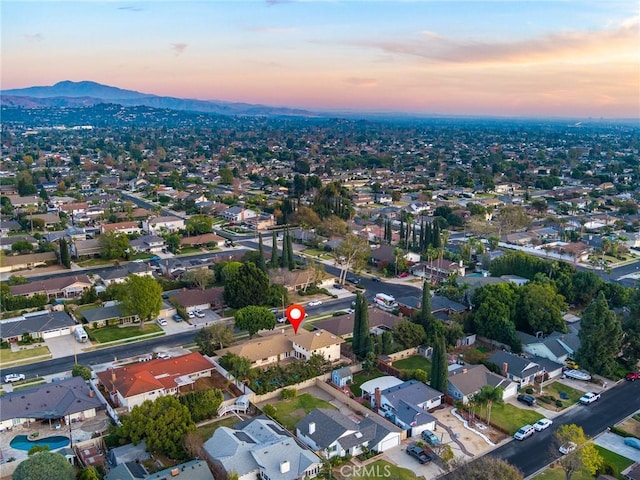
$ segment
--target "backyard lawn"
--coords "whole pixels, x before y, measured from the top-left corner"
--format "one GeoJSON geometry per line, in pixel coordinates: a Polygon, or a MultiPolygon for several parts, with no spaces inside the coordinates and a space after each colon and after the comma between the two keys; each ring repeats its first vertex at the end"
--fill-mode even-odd
{"type": "Polygon", "coordinates": [[[0,364],[3,364],[11,362],[16,362],[34,357],[46,355],[50,355],[49,347],[43,346],[37,346],[32,348],[25,348],[15,352],[13,352],[9,349],[0,349],[0,364]]]}
{"type": "MultiPolygon", "coordinates": [[[[493,404],[491,411],[491,423],[501,428],[512,435],[523,426],[527,424],[533,424],[544,416],[533,410],[520,409],[513,405],[508,403],[502,404],[493,404]]],[[[476,408],[476,415],[486,420],[486,408],[476,408]]]]}
{"type": "Polygon", "coordinates": [[[280,401],[272,404],[276,408],[275,419],[290,430],[295,432],[295,424],[304,417],[307,413],[316,408],[322,408],[335,409],[335,407],[326,401],[312,396],[305,393],[292,399],[280,401]]]}
{"type": "Polygon", "coordinates": [[[400,360],[393,362],[393,367],[394,367],[400,370],[411,370],[420,369],[426,371],[428,375],[430,375],[431,367],[431,363],[426,357],[415,355],[410,357],[400,360]]]}
{"type": "Polygon", "coordinates": [[[239,418],[234,415],[214,422],[208,423],[197,428],[196,433],[202,438],[203,442],[207,441],[213,434],[215,430],[223,426],[227,427],[231,427],[241,421],[239,418]]]}
{"type": "Polygon", "coordinates": [[[104,343],[133,338],[142,335],[155,333],[162,334],[164,329],[154,323],[151,324],[145,324],[143,329],[141,330],[139,325],[124,327],[113,326],[96,329],[89,329],[88,332],[92,340],[93,340],[99,343],[104,343]]]}
{"type": "MultiPolygon", "coordinates": [[[[387,478],[397,480],[415,480],[424,479],[424,476],[417,477],[415,473],[408,469],[399,467],[384,460],[378,460],[366,466],[366,469],[363,469],[359,472],[355,469],[348,471],[354,473],[348,477],[351,479],[362,480],[377,480],[383,478],[387,478]]],[[[340,471],[339,467],[337,470],[340,471]]]]}
{"type": "Polygon", "coordinates": [[[358,397],[362,397],[362,392],[359,386],[367,381],[378,377],[385,376],[385,373],[381,372],[378,370],[374,370],[372,373],[360,372],[354,375],[353,380],[349,387],[354,396],[358,397]]]}

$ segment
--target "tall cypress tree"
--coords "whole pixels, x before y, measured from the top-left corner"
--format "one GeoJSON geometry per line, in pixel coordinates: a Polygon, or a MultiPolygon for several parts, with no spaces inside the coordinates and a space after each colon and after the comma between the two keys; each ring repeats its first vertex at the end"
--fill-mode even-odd
{"type": "Polygon", "coordinates": [[[291,236],[289,232],[288,229],[286,233],[287,243],[287,249],[286,251],[288,267],[291,271],[292,270],[296,267],[295,262],[293,251],[293,243],[292,234],[291,236]]]}
{"type": "Polygon", "coordinates": [[[361,353],[360,355],[361,359],[365,359],[374,349],[373,340],[371,336],[370,331],[368,315],[368,306],[366,298],[364,295],[360,295],[361,313],[361,318],[359,327],[362,340],[361,347],[361,353]]]}
{"type": "Polygon", "coordinates": [[[358,357],[360,357],[364,346],[364,338],[362,335],[362,324],[363,318],[362,297],[361,293],[357,292],[355,303],[354,322],[353,332],[352,349],[354,354],[358,357]]]}
{"type": "Polygon", "coordinates": [[[274,231],[272,235],[272,253],[270,261],[271,265],[273,268],[277,268],[279,265],[278,251],[277,238],[277,232],[274,231]]]}
{"type": "Polygon", "coordinates": [[[260,233],[259,236],[259,247],[258,254],[259,252],[258,260],[258,264],[257,266],[264,272],[268,271],[267,270],[264,254],[263,241],[262,233],[260,233]]]}
{"type": "Polygon", "coordinates": [[[427,339],[431,340],[433,333],[433,323],[434,319],[431,310],[431,295],[429,285],[426,280],[423,285],[421,304],[421,308],[419,316],[419,322],[423,327],[427,335],[427,339]]]}
{"type": "Polygon", "coordinates": [[[288,249],[287,244],[288,240],[288,236],[285,232],[283,235],[282,246],[282,254],[280,258],[280,267],[284,269],[288,269],[289,268],[288,257],[288,253],[287,255],[288,249]]]}
{"type": "Polygon", "coordinates": [[[70,268],[71,264],[70,258],[69,247],[67,242],[65,238],[61,238],[59,241],[60,255],[60,262],[65,268],[70,268]]]}
{"type": "Polygon", "coordinates": [[[448,367],[446,347],[444,337],[442,334],[438,333],[436,336],[433,348],[432,360],[431,379],[430,383],[431,387],[443,393],[446,393],[448,385],[448,367]]]}

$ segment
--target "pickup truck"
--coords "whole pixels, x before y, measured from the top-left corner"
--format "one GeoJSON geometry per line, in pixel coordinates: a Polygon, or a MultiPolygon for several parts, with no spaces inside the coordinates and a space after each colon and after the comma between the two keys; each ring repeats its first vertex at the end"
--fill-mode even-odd
{"type": "Polygon", "coordinates": [[[584,405],[587,405],[592,403],[600,399],[600,394],[599,394],[592,392],[586,392],[579,400],[579,402],[584,405]]]}
{"type": "Polygon", "coordinates": [[[421,447],[416,444],[412,444],[407,447],[406,451],[408,455],[412,456],[417,459],[419,463],[424,464],[430,462],[431,458],[421,447]]]}

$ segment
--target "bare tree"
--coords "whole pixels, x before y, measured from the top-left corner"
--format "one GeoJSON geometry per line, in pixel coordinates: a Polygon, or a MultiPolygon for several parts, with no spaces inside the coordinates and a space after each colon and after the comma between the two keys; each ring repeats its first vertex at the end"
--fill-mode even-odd
{"type": "Polygon", "coordinates": [[[371,249],[367,239],[359,237],[353,234],[347,234],[346,237],[335,251],[336,263],[340,266],[341,270],[339,278],[339,283],[344,283],[349,269],[357,273],[363,269],[370,257],[371,249]]]}

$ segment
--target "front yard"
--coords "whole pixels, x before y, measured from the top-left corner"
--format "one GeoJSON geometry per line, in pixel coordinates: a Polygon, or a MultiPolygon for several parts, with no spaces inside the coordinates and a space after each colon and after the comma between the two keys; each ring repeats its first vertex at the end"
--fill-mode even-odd
{"type": "MultiPolygon", "coordinates": [[[[521,409],[509,403],[503,403],[501,404],[494,404],[491,410],[491,423],[512,435],[523,426],[527,424],[533,424],[544,416],[533,410],[521,409]]],[[[478,407],[476,410],[476,416],[481,418],[486,422],[486,409],[478,407]]]]}
{"type": "Polygon", "coordinates": [[[278,401],[272,404],[276,410],[274,417],[277,421],[283,425],[291,431],[295,431],[295,424],[311,411],[316,408],[320,408],[335,409],[335,407],[326,401],[312,396],[306,393],[298,396],[292,399],[278,401]]]}
{"type": "Polygon", "coordinates": [[[160,335],[164,333],[163,329],[154,323],[144,324],[144,326],[142,330],[138,324],[127,327],[112,326],[96,329],[88,329],[87,331],[91,339],[99,343],[105,343],[134,338],[143,335],[152,334],[156,334],[160,335]]]}
{"type": "Polygon", "coordinates": [[[408,469],[399,467],[385,460],[379,460],[365,466],[358,468],[351,465],[343,466],[343,468],[339,467],[333,469],[336,479],[370,480],[388,479],[399,480],[424,480],[424,476],[419,477],[412,471],[408,469]]]}
{"type": "Polygon", "coordinates": [[[20,350],[13,352],[8,348],[4,348],[0,349],[0,365],[14,362],[18,362],[32,358],[46,355],[50,355],[49,347],[43,346],[28,347],[26,346],[20,348],[20,350]]]}
{"type": "Polygon", "coordinates": [[[541,407],[553,410],[558,410],[565,408],[578,402],[579,398],[584,394],[584,392],[565,385],[559,382],[555,382],[543,387],[543,395],[538,395],[539,389],[536,388],[536,396],[538,399],[541,407]],[[556,407],[555,400],[550,399],[549,396],[561,401],[563,405],[561,408],[556,407]]]}
{"type": "MultiPolygon", "coordinates": [[[[604,448],[596,445],[596,449],[604,459],[605,463],[614,466],[616,471],[616,478],[623,480],[624,477],[619,473],[634,463],[633,461],[604,448]]],[[[565,480],[565,473],[558,465],[547,469],[533,478],[536,480],[565,480]]],[[[571,478],[573,480],[593,480],[594,477],[585,469],[583,468],[574,473],[571,478]]]]}

